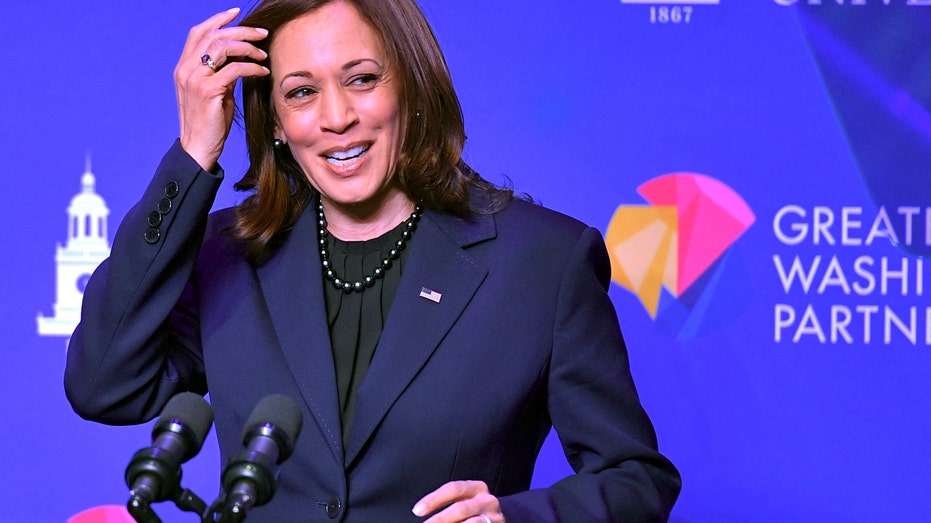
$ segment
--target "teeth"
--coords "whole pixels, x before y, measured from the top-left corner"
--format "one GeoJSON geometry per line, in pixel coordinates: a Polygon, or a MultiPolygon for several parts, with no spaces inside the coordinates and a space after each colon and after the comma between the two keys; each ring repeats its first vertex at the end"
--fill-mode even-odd
{"type": "Polygon", "coordinates": [[[339,151],[328,154],[328,159],[343,161],[351,159],[359,156],[364,153],[368,147],[360,145],[349,149],[345,151],[339,151]]]}

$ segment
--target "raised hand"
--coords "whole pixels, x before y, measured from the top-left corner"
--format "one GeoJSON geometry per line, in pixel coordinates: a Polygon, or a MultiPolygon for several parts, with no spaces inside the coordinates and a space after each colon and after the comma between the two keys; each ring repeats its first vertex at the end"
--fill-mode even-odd
{"type": "Polygon", "coordinates": [[[265,38],[268,34],[265,29],[236,26],[225,27],[239,15],[239,7],[214,15],[191,29],[174,74],[179,113],[181,146],[205,169],[212,170],[221,154],[232,123],[235,105],[233,95],[235,85],[238,79],[244,77],[269,75],[269,69],[255,62],[265,60],[268,54],[251,43],[265,38]]]}

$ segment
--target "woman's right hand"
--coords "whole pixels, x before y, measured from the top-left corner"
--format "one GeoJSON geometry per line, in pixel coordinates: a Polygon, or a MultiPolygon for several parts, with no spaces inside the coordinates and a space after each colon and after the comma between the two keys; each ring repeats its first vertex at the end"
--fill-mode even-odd
{"type": "Polygon", "coordinates": [[[185,151],[206,170],[211,170],[215,167],[229,133],[233,118],[235,104],[233,94],[236,81],[242,77],[269,75],[269,70],[255,62],[265,60],[266,53],[249,42],[261,40],[268,36],[265,29],[236,26],[224,27],[235,19],[239,12],[239,7],[216,14],[191,29],[183,51],[174,73],[179,112],[181,144],[185,151]]]}

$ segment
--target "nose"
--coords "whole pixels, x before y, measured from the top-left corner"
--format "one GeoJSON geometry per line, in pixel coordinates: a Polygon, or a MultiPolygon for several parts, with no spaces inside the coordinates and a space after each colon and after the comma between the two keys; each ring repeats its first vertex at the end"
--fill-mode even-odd
{"type": "Polygon", "coordinates": [[[345,132],[357,122],[357,116],[353,104],[352,97],[342,89],[338,88],[324,89],[321,93],[319,105],[319,121],[322,130],[339,134],[345,132]]]}

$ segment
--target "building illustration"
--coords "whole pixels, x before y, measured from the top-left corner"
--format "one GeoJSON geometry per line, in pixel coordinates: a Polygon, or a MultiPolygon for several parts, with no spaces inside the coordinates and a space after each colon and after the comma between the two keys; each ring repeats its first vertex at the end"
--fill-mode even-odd
{"type": "Polygon", "coordinates": [[[54,315],[48,318],[41,313],[37,314],[37,330],[39,335],[48,336],[70,336],[80,320],[80,311],[84,289],[91,274],[101,262],[109,256],[110,246],[108,241],[107,222],[109,211],[103,198],[95,192],[96,181],[88,158],[84,172],[81,178],[81,192],[73,197],[67,210],[68,216],[68,235],[65,247],[58,243],[56,251],[56,300],[54,304],[54,315]]]}

